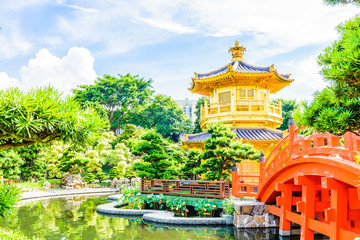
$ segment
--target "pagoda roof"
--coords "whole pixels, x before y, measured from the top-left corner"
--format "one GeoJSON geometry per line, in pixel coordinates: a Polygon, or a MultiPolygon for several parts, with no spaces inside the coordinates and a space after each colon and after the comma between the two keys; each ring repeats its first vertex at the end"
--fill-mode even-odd
{"type": "MultiPolygon", "coordinates": [[[[283,133],[281,132],[272,131],[267,129],[261,128],[236,128],[231,131],[236,134],[235,139],[240,139],[250,141],[267,141],[278,140],[283,138],[283,133]]],[[[211,136],[208,132],[201,132],[203,133],[195,134],[191,134],[187,135],[187,139],[185,141],[185,136],[181,136],[181,141],[186,143],[190,143],[203,142],[211,136]]]]}
{"type": "MultiPolygon", "coordinates": [[[[270,73],[271,66],[267,67],[259,67],[251,65],[242,61],[231,62],[230,65],[231,65],[234,72],[249,73],[270,73]]],[[[229,65],[229,64],[225,66],[217,70],[207,73],[198,73],[198,79],[202,79],[219,75],[224,73],[228,71],[229,65]]]]}
{"type": "Polygon", "coordinates": [[[257,86],[260,88],[268,89],[271,93],[275,93],[295,80],[290,79],[290,74],[280,74],[275,70],[273,65],[266,67],[260,67],[251,65],[245,62],[243,58],[243,52],[247,49],[243,47],[236,41],[235,46],[229,49],[232,54],[232,62],[214,71],[206,73],[195,73],[195,77],[192,79],[192,83],[189,89],[192,93],[197,93],[208,96],[212,93],[213,89],[220,85],[232,85],[236,84],[238,86],[257,86]]]}

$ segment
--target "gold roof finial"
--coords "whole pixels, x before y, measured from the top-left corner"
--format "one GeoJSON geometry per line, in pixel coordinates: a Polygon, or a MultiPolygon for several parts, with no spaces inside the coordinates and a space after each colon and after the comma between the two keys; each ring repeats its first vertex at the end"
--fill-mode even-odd
{"type": "Polygon", "coordinates": [[[239,42],[237,40],[235,43],[235,47],[231,47],[229,50],[229,52],[232,52],[232,62],[239,61],[244,61],[243,56],[243,54],[246,49],[245,47],[241,46],[239,46],[239,42]]]}

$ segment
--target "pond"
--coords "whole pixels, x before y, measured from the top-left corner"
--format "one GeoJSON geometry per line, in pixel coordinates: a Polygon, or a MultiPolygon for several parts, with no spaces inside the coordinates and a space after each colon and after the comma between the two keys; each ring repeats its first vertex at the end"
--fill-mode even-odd
{"type": "Polygon", "coordinates": [[[102,216],[96,213],[96,206],[100,204],[106,203],[107,196],[95,197],[88,197],[83,196],[67,198],[42,200],[30,203],[26,203],[16,209],[15,215],[1,220],[0,227],[20,232],[24,235],[31,238],[36,237],[43,239],[106,239],[157,240],[157,239],[166,240],[211,239],[249,239],[253,240],[266,239],[280,239],[270,231],[262,229],[251,231],[236,231],[231,227],[212,227],[192,228],[188,226],[168,227],[170,226],[155,226],[145,223],[140,219],[117,218],[106,216],[102,216]]]}

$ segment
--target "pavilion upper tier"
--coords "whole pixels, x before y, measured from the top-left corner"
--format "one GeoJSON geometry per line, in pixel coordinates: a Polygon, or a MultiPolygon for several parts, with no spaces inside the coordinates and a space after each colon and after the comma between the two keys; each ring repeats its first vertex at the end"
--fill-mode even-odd
{"type": "Polygon", "coordinates": [[[232,62],[221,68],[207,73],[195,73],[195,77],[192,80],[192,84],[189,90],[193,93],[197,93],[209,97],[214,93],[214,89],[217,89],[222,86],[232,85],[236,84],[238,86],[256,86],[262,89],[267,89],[271,93],[275,93],[277,92],[294,81],[293,79],[290,79],[290,74],[280,74],[274,69],[274,65],[263,67],[254,66],[244,62],[243,55],[245,48],[241,46],[240,47],[237,41],[234,46],[228,50],[232,52],[232,62]]]}
{"type": "Polygon", "coordinates": [[[294,81],[290,78],[290,74],[280,74],[274,69],[274,65],[267,67],[259,67],[248,64],[244,61],[243,56],[245,48],[236,41],[235,46],[228,49],[232,54],[232,59],[230,63],[220,69],[207,73],[196,73],[189,90],[193,93],[197,93],[209,97],[205,102],[204,106],[201,110],[201,118],[200,125],[202,129],[206,130],[209,123],[221,121],[232,129],[239,128],[262,128],[274,130],[282,124],[282,118],[281,101],[275,102],[269,100],[269,95],[277,92],[294,81]]]}

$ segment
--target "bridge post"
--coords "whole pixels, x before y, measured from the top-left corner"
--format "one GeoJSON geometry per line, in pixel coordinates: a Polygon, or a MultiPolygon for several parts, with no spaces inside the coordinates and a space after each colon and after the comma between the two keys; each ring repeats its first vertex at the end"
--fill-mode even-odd
{"type": "Polygon", "coordinates": [[[239,185],[238,172],[237,168],[236,163],[237,162],[233,161],[232,170],[232,196],[235,196],[236,198],[236,195],[239,191],[239,185]]]}
{"type": "Polygon", "coordinates": [[[290,115],[289,122],[289,147],[288,145],[289,149],[289,155],[292,156],[293,152],[293,143],[295,139],[295,126],[296,128],[294,121],[292,117],[292,115],[290,115]]]}
{"type": "Polygon", "coordinates": [[[348,185],[337,180],[333,178],[327,177],[322,177],[321,180],[322,188],[327,189],[331,189],[331,201],[330,208],[325,209],[325,220],[330,222],[330,240],[336,240],[341,239],[340,234],[340,228],[346,228],[348,224],[348,185]]]}
{"type": "Polygon", "coordinates": [[[291,223],[288,219],[287,221],[286,215],[287,211],[291,212],[292,202],[293,184],[289,183],[276,183],[275,186],[275,190],[281,192],[281,196],[277,197],[276,200],[276,205],[280,206],[280,213],[279,218],[280,216],[279,229],[279,235],[282,236],[290,236],[291,234],[291,223]]]}
{"type": "Polygon", "coordinates": [[[296,175],[293,182],[297,185],[302,185],[302,200],[296,203],[298,213],[301,212],[301,240],[314,240],[314,231],[309,228],[309,220],[313,220],[315,217],[315,204],[316,200],[315,197],[316,181],[315,176],[306,176],[296,175]]]}
{"type": "MultiPolygon", "coordinates": [[[[263,173],[264,167],[264,163],[266,160],[265,156],[262,150],[261,149],[259,160],[259,165],[260,179],[258,180],[261,180],[261,177],[263,173]]],[[[260,184],[260,181],[259,182],[260,184]]]]}

